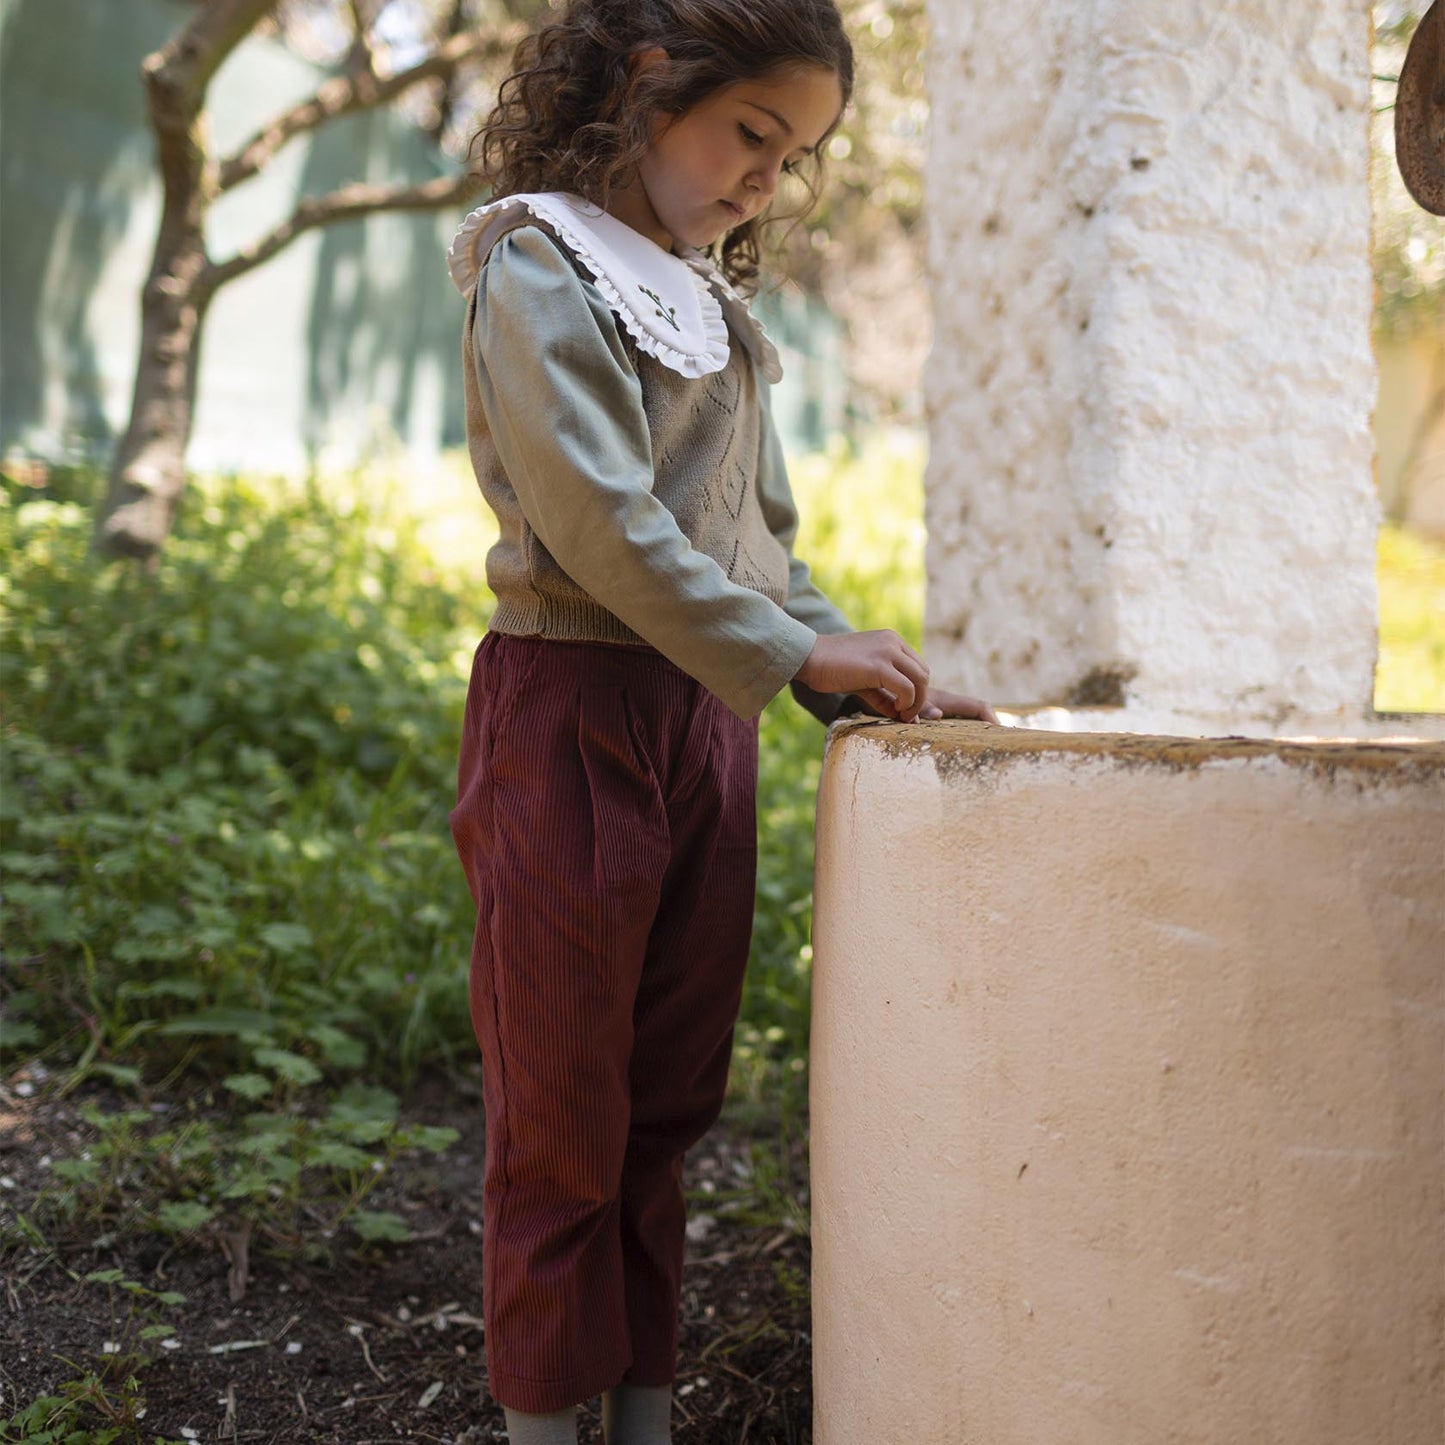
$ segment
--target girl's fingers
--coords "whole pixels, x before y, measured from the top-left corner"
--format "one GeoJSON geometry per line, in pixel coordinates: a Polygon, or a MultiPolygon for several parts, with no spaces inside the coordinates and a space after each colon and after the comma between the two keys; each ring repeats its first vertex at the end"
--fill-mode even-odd
{"type": "Polygon", "coordinates": [[[929,670],[918,656],[904,644],[904,657],[896,666],[897,675],[905,679],[907,684],[906,696],[901,691],[899,698],[902,710],[907,714],[907,720],[911,720],[927,702],[929,670]]]}
{"type": "Polygon", "coordinates": [[[897,634],[886,630],[861,633],[819,636],[812,652],[798,673],[799,680],[819,691],[857,691],[861,687],[893,691],[900,708],[911,716],[925,702],[929,672],[926,662],[897,634]]]}
{"type": "Polygon", "coordinates": [[[892,668],[884,684],[893,695],[898,715],[909,721],[916,711],[915,700],[917,689],[913,680],[897,668],[892,668]]]}
{"type": "Polygon", "coordinates": [[[877,713],[899,721],[925,720],[930,721],[947,718],[972,719],[1002,726],[992,707],[985,701],[943,691],[931,696],[916,710],[901,705],[894,691],[883,687],[857,689],[854,694],[877,713]]]}
{"type": "Polygon", "coordinates": [[[944,692],[939,692],[932,701],[939,707],[938,716],[978,720],[1002,726],[992,707],[985,701],[971,697],[944,692]]]}
{"type": "Polygon", "coordinates": [[[897,710],[895,701],[890,693],[883,689],[862,689],[853,694],[861,699],[866,705],[879,715],[897,720],[897,710]]]}
{"type": "Polygon", "coordinates": [[[970,697],[959,696],[953,699],[953,715],[988,722],[1000,726],[997,716],[987,702],[970,697]]]}
{"type": "Polygon", "coordinates": [[[915,720],[927,700],[929,669],[920,656],[895,632],[877,632],[868,637],[875,673],[871,685],[859,693],[877,710],[897,720],[908,722],[915,720]]]}
{"type": "Polygon", "coordinates": [[[930,669],[919,653],[894,631],[882,630],[870,632],[819,636],[813,650],[798,674],[798,679],[818,691],[852,693],[867,700],[870,706],[884,715],[910,722],[921,716],[931,719],[948,716],[971,717],[995,723],[997,719],[986,703],[942,691],[930,692],[930,669]]]}

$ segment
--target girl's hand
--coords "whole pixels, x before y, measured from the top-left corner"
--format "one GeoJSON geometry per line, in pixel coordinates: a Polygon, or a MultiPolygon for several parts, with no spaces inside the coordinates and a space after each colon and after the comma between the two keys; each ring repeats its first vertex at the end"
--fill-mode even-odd
{"type": "Polygon", "coordinates": [[[819,635],[812,653],[797,674],[797,680],[819,693],[845,693],[855,695],[881,714],[900,721],[913,722],[928,702],[928,668],[919,655],[896,633],[889,629],[836,635],[819,635]]]}
{"type": "Polygon", "coordinates": [[[927,703],[919,712],[919,717],[925,720],[934,720],[946,717],[972,719],[999,724],[999,720],[990,705],[985,701],[962,695],[934,689],[929,695],[927,703]]]}

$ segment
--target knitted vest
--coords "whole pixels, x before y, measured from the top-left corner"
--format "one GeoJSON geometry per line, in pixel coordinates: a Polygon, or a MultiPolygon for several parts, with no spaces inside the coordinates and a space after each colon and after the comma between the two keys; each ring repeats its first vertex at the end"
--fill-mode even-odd
{"type": "MultiPolygon", "coordinates": [[[[626,353],[639,378],[652,449],[654,494],[673,516],[693,547],[716,561],[730,581],[763,594],[780,606],[787,600],[789,573],[787,553],[766,526],[757,492],[756,479],[763,421],[754,363],[734,336],[729,362],[721,371],[695,379],[684,377],[645,352],[619,327],[626,353]]],[[[498,602],[490,624],[492,631],[565,640],[646,645],[642,639],[575,583],[556,562],[526,520],[498,456],[482,406],[473,357],[474,295],[468,307],[463,351],[468,445],[481,492],[499,520],[499,537],[486,558],[487,581],[498,602]]],[[[559,239],[540,227],[572,263],[585,285],[592,279],[559,239]]]]}

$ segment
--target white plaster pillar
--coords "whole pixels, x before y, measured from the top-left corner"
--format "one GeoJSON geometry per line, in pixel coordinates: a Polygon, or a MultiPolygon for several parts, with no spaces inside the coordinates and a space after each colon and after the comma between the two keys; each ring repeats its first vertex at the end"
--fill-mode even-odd
{"type": "Polygon", "coordinates": [[[939,677],[1006,703],[1126,704],[1133,713],[1221,732],[1347,724],[1370,708],[1375,647],[1370,228],[1368,165],[1370,0],[1078,0],[1065,4],[930,0],[933,141],[927,184],[936,341],[927,379],[933,445],[928,480],[928,651],[939,677]]]}

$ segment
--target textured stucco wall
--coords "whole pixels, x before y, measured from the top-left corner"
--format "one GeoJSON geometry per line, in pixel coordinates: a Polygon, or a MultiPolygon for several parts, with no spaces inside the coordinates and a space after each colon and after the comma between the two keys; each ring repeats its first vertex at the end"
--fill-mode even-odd
{"type": "Polygon", "coordinates": [[[928,185],[935,344],[927,374],[932,446],[928,491],[928,650],[939,676],[1009,703],[1131,701],[1225,724],[1252,717],[1286,729],[1292,719],[1357,715],[1369,705],[1376,636],[1372,468],[1368,158],[1370,0],[1240,0],[1162,5],[1152,0],[1081,0],[1067,6],[930,0],[933,132],[928,185]]]}
{"type": "Polygon", "coordinates": [[[812,1052],[813,1299],[817,1445],[907,1441],[911,1445],[1260,1445],[1439,1445],[1445,1403],[1445,744],[1314,745],[1051,734],[942,723],[834,728],[820,790],[812,1052]]]}

